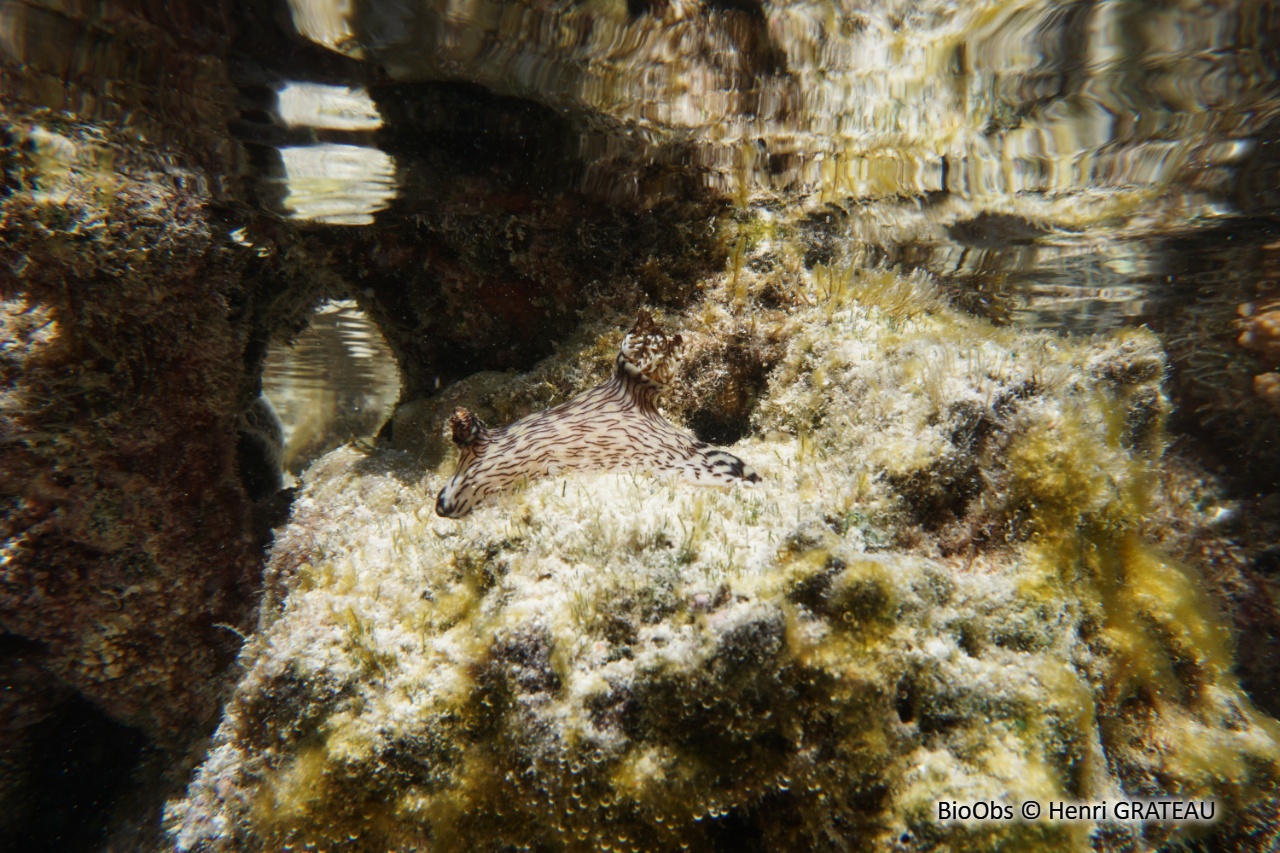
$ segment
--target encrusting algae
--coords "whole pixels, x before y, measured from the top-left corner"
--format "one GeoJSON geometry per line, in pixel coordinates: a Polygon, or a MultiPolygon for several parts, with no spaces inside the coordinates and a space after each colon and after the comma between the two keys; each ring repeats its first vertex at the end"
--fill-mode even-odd
{"type": "MultiPolygon", "coordinates": [[[[178,850],[222,851],[341,846],[344,850],[723,849],[748,839],[766,849],[1131,851],[1199,838],[1242,839],[1269,813],[1280,768],[1280,729],[1250,703],[1232,673],[1231,642],[1193,568],[1151,545],[1145,520],[1162,500],[1163,357],[1156,338],[1142,329],[1078,340],[993,326],[946,308],[922,274],[819,270],[791,275],[790,304],[755,314],[756,334],[782,343],[746,438],[729,449],[754,461],[762,481],[753,489],[705,490],[623,471],[546,477],[480,505],[462,522],[433,516],[411,454],[337,449],[315,464],[271,555],[262,629],[245,647],[245,673],[206,761],[167,823],[178,850]],[[938,821],[937,802],[1095,801],[1158,796],[1216,800],[1219,817],[1213,825],[938,821]]],[[[706,300],[681,330],[695,352],[741,327],[730,288],[764,286],[747,270],[709,283],[706,300]]],[[[532,374],[589,377],[613,323],[601,320],[532,374]]],[[[464,381],[447,403],[499,399],[530,379],[464,381]]],[[[445,485],[447,458],[425,475],[428,490],[445,485]]]]}

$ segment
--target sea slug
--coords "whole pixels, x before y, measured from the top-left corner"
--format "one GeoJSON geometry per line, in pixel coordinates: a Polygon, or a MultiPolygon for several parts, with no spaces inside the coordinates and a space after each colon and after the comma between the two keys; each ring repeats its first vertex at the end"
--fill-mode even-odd
{"type": "Polygon", "coordinates": [[[522,419],[502,429],[488,429],[475,414],[459,407],[448,420],[452,437],[462,452],[456,472],[437,497],[436,510],[441,517],[463,518],[483,499],[528,479],[574,470],[633,469],[679,473],[688,481],[706,486],[759,482],[759,476],[738,457],[697,440],[665,420],[655,404],[659,392],[669,384],[679,363],[683,343],[679,335],[667,336],[646,312],[642,311],[620,347],[613,376],[604,383],[560,405],[522,419]]]}

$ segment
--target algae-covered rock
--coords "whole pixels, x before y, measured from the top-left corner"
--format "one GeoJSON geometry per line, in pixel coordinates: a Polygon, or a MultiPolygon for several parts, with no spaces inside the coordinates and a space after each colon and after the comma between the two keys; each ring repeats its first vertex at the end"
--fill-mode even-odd
{"type": "Polygon", "coordinates": [[[141,728],[160,740],[177,739],[217,716],[216,677],[235,655],[239,639],[218,623],[243,626],[252,614],[254,545],[248,529],[249,507],[237,474],[235,417],[243,402],[243,327],[227,308],[241,293],[235,256],[221,250],[200,174],[156,153],[131,151],[109,130],[49,114],[0,114],[6,141],[0,150],[12,188],[0,201],[0,265],[10,273],[0,278],[0,324],[5,342],[0,358],[0,541],[0,628],[35,645],[44,668],[59,683],[73,686],[115,719],[141,728]]]}
{"type": "MultiPolygon", "coordinates": [[[[461,523],[433,515],[433,496],[451,472],[451,458],[429,453],[430,468],[405,451],[338,449],[315,464],[271,555],[261,629],[241,656],[245,671],[209,754],[182,801],[171,804],[168,824],[178,850],[269,850],[334,845],[353,850],[656,849],[1047,850],[1134,849],[1208,836],[1230,841],[1280,778],[1280,727],[1252,705],[1232,674],[1232,643],[1197,572],[1157,546],[1150,526],[1163,502],[1163,357],[1154,335],[1138,330],[1087,340],[997,328],[944,307],[924,275],[820,269],[767,282],[786,292],[777,309],[752,308],[755,330],[743,338],[772,369],[751,414],[748,435],[731,448],[761,473],[758,486],[713,491],[644,475],[604,473],[539,480],[481,507],[461,523]],[[1216,800],[1215,825],[940,822],[937,802],[1098,801],[1160,796],[1216,800]]],[[[574,345],[540,365],[533,380],[482,378],[456,386],[450,402],[487,403],[502,421],[595,383],[627,321],[588,323],[574,345]]],[[[767,284],[729,272],[704,284],[708,298],[693,312],[665,320],[711,352],[745,322],[737,292],[767,284]]],[[[697,411],[697,402],[677,392],[673,418],[697,411]]]]}

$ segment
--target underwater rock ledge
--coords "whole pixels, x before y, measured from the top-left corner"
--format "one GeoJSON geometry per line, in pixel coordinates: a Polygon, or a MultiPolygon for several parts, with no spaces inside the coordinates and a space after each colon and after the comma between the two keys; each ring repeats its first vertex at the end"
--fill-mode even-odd
{"type": "Polygon", "coordinates": [[[245,292],[236,257],[220,248],[204,175],[165,152],[139,151],[117,133],[46,112],[12,113],[0,107],[0,153],[9,183],[0,203],[0,294],[0,443],[0,543],[0,630],[29,643],[29,654],[59,687],[69,685],[117,721],[136,727],[168,749],[218,719],[218,679],[240,648],[236,633],[252,623],[258,583],[248,501],[237,475],[235,417],[244,400],[242,356],[247,325],[229,309],[245,292]]]}
{"type": "MultiPolygon", "coordinates": [[[[349,850],[718,849],[732,837],[772,849],[993,850],[1016,844],[1051,850],[1129,849],[1211,836],[1226,844],[1256,831],[1280,777],[1280,726],[1252,705],[1232,674],[1231,639],[1196,572],[1153,545],[1155,509],[1169,509],[1159,473],[1164,440],[1163,356],[1154,335],[1137,329],[1082,341],[996,327],[944,308],[926,277],[882,271],[822,272],[794,279],[789,310],[750,311],[782,351],[735,452],[753,460],[763,481],[752,489],[705,490],[646,475],[606,473],[547,479],[481,507],[463,522],[435,517],[430,499],[451,471],[451,459],[436,457],[424,477],[419,458],[403,451],[338,449],[315,463],[271,554],[261,630],[244,648],[243,675],[210,751],[184,798],[169,805],[167,822],[176,850],[271,850],[335,844],[349,850]],[[943,824],[934,819],[937,800],[1093,800],[1162,795],[1218,800],[1222,816],[1215,825],[943,824]]],[[[458,383],[450,401],[502,403],[554,377],[587,388],[621,333],[612,318],[587,323],[573,345],[523,377],[458,383]]],[[[744,320],[729,273],[707,283],[707,302],[672,323],[698,348],[728,336],[744,320]]]]}

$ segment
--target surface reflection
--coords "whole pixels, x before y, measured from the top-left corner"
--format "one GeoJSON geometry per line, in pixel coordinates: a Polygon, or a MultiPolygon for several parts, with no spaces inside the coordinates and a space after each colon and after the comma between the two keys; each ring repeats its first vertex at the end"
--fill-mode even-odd
{"type": "Polygon", "coordinates": [[[373,214],[385,207],[396,194],[395,165],[390,156],[376,149],[355,145],[321,144],[312,146],[290,146],[279,149],[285,170],[283,206],[294,218],[338,225],[364,225],[373,223],[373,214]]]}
{"type": "Polygon", "coordinates": [[[519,6],[488,0],[459,4],[425,0],[357,5],[331,0],[289,0],[298,32],[329,49],[379,63],[399,82],[465,78],[501,94],[526,96],[558,108],[608,116],[621,127],[645,134],[646,157],[662,159],[666,142],[689,138],[711,184],[727,189],[787,189],[872,197],[946,190],[971,198],[1164,185],[1182,179],[1194,165],[1197,183],[1243,154],[1239,144],[1258,128],[1264,74],[1250,40],[1261,36],[1240,30],[1256,3],[1207,10],[1113,2],[1008,4],[1002,2],[839,5],[815,2],[775,4],[687,2],[519,6]]]}
{"type": "Polygon", "coordinates": [[[263,390],[280,417],[284,430],[284,468],[296,475],[313,459],[349,440],[372,435],[382,423],[396,399],[399,388],[394,359],[379,331],[350,299],[326,302],[316,312],[309,327],[291,345],[277,344],[269,350],[263,377],[263,390]]]}
{"type": "MultiPolygon", "coordinates": [[[[745,207],[778,202],[842,210],[842,236],[827,237],[835,253],[911,260],[957,285],[969,285],[971,305],[1027,324],[1090,332],[1144,319],[1163,277],[1157,244],[1168,232],[1220,227],[1238,214],[1241,175],[1257,170],[1255,137],[1275,118],[1256,2],[1201,8],[1110,2],[930,2],[898,4],[638,2],[629,4],[515,5],[494,1],[401,0],[361,5],[338,0],[288,0],[296,32],[324,49],[375,66],[399,87],[383,94],[390,102],[441,81],[463,81],[557,110],[572,125],[560,155],[573,158],[580,191],[607,198],[651,197],[663,171],[695,171],[704,187],[745,207]],[[1022,235],[985,228],[992,219],[1022,223],[1022,235]]],[[[356,223],[388,203],[391,166],[366,164],[368,208],[346,220],[314,200],[323,192],[352,199],[356,193],[340,179],[315,177],[318,163],[354,175],[354,160],[314,154],[315,162],[285,166],[301,188],[288,203],[300,218],[356,223]]],[[[447,137],[451,119],[390,105],[395,118],[382,141],[447,137]]],[[[402,177],[426,172],[413,153],[396,149],[402,210],[428,209],[439,195],[402,177]]],[[[478,140],[502,134],[502,128],[467,128],[478,140]]],[[[667,192],[688,192],[678,181],[667,192]]]]}

